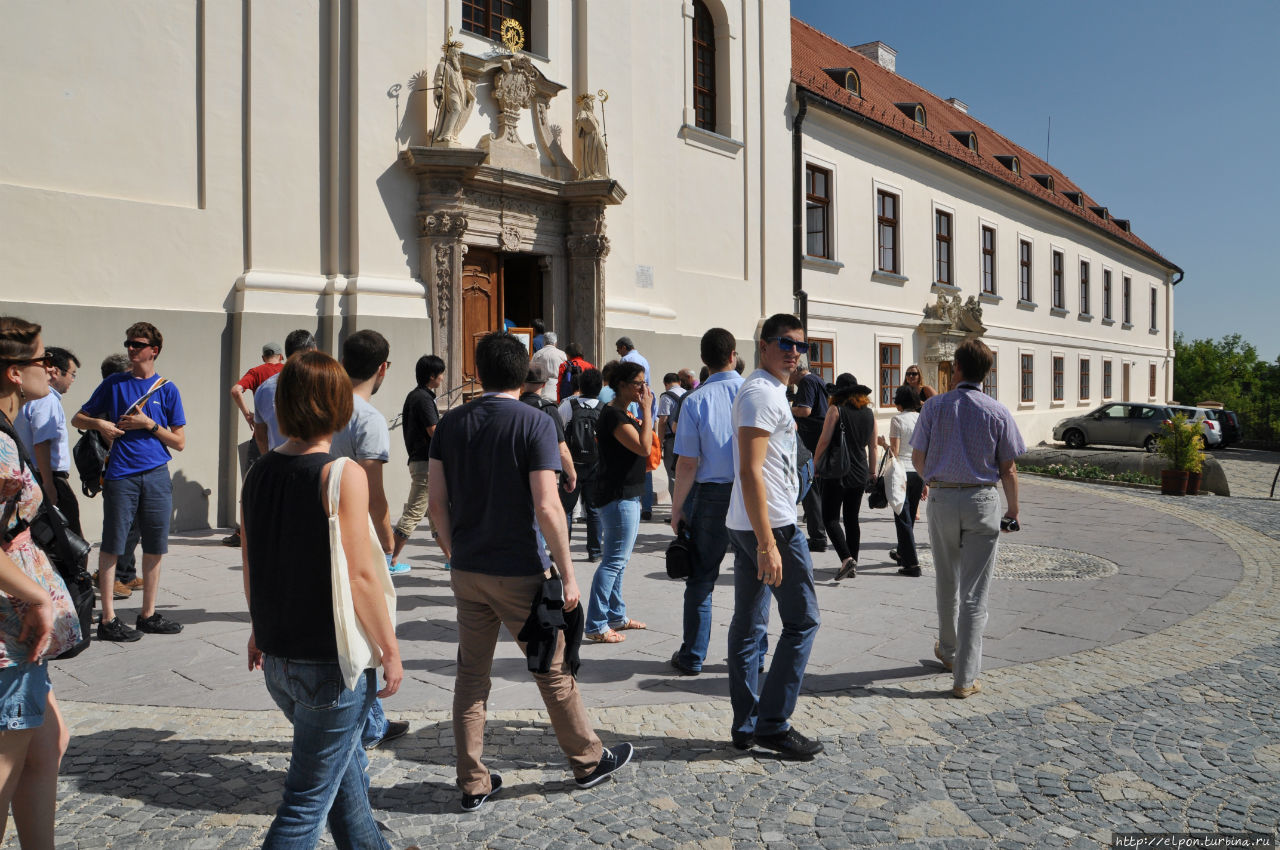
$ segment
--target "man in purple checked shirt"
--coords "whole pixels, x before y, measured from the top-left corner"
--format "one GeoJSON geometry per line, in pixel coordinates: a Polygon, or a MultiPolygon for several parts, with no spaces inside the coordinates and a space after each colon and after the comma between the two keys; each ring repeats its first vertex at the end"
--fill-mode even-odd
{"type": "Polygon", "coordinates": [[[990,349],[978,339],[964,341],[955,352],[953,373],[956,388],[932,399],[922,409],[911,441],[913,464],[929,487],[928,511],[929,533],[935,567],[939,636],[933,651],[946,669],[953,672],[953,696],[963,699],[979,692],[983,632],[988,616],[988,594],[1000,533],[1018,531],[1018,497],[1016,458],[1025,452],[1025,445],[1008,408],[982,391],[982,383],[994,360],[990,349]],[[1003,486],[1007,505],[1002,520],[996,482],[1003,486]]]}

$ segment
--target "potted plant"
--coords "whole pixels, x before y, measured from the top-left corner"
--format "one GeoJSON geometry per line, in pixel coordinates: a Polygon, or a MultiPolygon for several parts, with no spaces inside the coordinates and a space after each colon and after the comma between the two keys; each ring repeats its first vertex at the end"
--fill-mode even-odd
{"type": "Polygon", "coordinates": [[[1169,468],[1161,471],[1162,493],[1168,495],[1185,495],[1188,491],[1188,480],[1193,469],[1196,474],[1196,493],[1199,488],[1199,476],[1203,461],[1203,438],[1198,423],[1188,421],[1184,414],[1178,413],[1164,423],[1158,439],[1158,452],[1169,462],[1169,468]]]}

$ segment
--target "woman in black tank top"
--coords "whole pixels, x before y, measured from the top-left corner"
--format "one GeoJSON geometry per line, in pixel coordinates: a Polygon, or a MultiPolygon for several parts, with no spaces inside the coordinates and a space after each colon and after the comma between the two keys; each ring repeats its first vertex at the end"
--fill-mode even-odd
{"type": "MultiPolygon", "coordinates": [[[[264,841],[264,848],[315,846],[327,820],[340,824],[351,846],[386,848],[367,799],[366,760],[360,739],[365,717],[376,695],[376,671],[370,670],[348,691],[338,660],[330,575],[328,508],[324,495],[334,459],[329,453],[332,434],[347,423],[352,413],[352,386],[341,366],[327,354],[312,351],[292,357],[281,372],[275,402],[278,425],[289,441],[259,459],[248,472],[242,494],[242,531],[245,583],[252,625],[248,648],[250,669],[263,669],[269,693],[294,726],[293,747],[282,803],[264,841]],[[348,770],[354,761],[360,772],[348,770]]],[[[362,468],[349,462],[342,469],[338,511],[356,616],[368,637],[380,647],[386,686],[376,696],[390,696],[398,690],[403,675],[398,646],[378,585],[368,537],[368,486],[362,468]]]]}
{"type": "Polygon", "coordinates": [[[828,389],[832,396],[815,454],[815,468],[834,440],[840,439],[838,425],[843,425],[843,431],[852,463],[849,474],[841,479],[822,479],[821,497],[823,518],[827,533],[842,563],[835,576],[836,580],[855,577],[860,544],[860,530],[858,519],[862,498],[875,468],[877,455],[875,418],[870,406],[870,388],[860,384],[851,374],[844,373],[828,389]],[[839,520],[843,510],[843,528],[839,520]]]}

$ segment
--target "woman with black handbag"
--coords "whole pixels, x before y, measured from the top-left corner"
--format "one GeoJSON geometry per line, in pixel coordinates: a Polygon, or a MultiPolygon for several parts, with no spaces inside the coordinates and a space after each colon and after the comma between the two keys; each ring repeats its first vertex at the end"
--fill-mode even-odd
{"type": "MultiPolygon", "coordinates": [[[[20,448],[6,433],[0,435],[0,696],[0,843],[7,826],[7,815],[12,805],[21,848],[53,848],[58,769],[70,738],[51,688],[47,661],[80,642],[80,627],[65,585],[41,549],[33,542],[28,525],[38,513],[43,496],[30,468],[21,461],[20,448]]],[[[10,426],[25,400],[44,397],[48,392],[50,359],[44,352],[39,325],[12,317],[0,317],[0,414],[10,426]]]]}
{"type": "Polygon", "coordinates": [[[815,467],[823,477],[821,494],[823,518],[827,533],[842,563],[835,576],[837,581],[855,576],[860,543],[859,514],[862,498],[870,479],[869,472],[876,464],[876,422],[870,406],[871,389],[859,383],[853,375],[845,373],[838,376],[836,384],[826,385],[831,400],[815,453],[815,467]],[[843,510],[843,529],[840,520],[843,510]]]}

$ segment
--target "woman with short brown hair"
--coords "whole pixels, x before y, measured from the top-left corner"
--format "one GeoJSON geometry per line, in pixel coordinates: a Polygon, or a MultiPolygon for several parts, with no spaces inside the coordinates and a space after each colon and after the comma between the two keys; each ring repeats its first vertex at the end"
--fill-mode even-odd
{"type": "Polygon", "coordinates": [[[341,466],[338,515],[356,617],[368,638],[380,648],[385,687],[377,692],[376,671],[368,668],[348,691],[338,660],[332,591],[327,481],[336,460],[329,452],[333,433],[347,424],[354,408],[351,381],[337,360],[313,350],[291,357],[279,374],[275,408],[279,428],[288,441],[255,461],[244,482],[242,517],[244,584],[253,626],[248,645],[250,669],[263,669],[269,693],[293,725],[293,747],[282,800],[264,843],[264,848],[315,847],[328,819],[338,847],[386,848],[368,801],[367,759],[361,744],[361,728],[375,696],[388,697],[397,692],[403,675],[395,632],[380,590],[369,537],[368,486],[364,471],[354,462],[341,466]]]}

